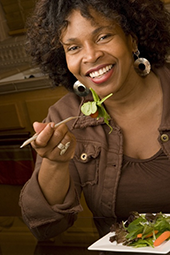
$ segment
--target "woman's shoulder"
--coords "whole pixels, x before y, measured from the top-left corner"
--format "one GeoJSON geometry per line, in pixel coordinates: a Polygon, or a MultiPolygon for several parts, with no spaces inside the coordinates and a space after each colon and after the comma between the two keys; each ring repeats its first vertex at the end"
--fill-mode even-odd
{"type": "Polygon", "coordinates": [[[162,67],[157,68],[153,67],[153,72],[157,74],[158,76],[164,80],[168,80],[169,82],[170,72],[170,62],[166,62],[162,67]]]}
{"type": "Polygon", "coordinates": [[[170,62],[166,62],[165,66],[168,70],[169,69],[170,72],[170,62]]]}

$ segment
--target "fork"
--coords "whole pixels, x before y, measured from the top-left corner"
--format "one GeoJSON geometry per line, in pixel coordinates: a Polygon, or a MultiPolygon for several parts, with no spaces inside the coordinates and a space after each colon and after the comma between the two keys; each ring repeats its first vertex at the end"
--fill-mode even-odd
{"type": "MultiPolygon", "coordinates": [[[[71,120],[82,117],[80,116],[71,116],[73,117],[69,117],[63,120],[56,124],[55,124],[54,128],[55,128],[64,123],[66,123],[70,121],[71,120]]],[[[20,147],[21,148],[22,148],[30,143],[35,140],[36,140],[37,136],[38,138],[39,133],[38,133],[34,135],[30,138],[25,141],[20,147]]]]}

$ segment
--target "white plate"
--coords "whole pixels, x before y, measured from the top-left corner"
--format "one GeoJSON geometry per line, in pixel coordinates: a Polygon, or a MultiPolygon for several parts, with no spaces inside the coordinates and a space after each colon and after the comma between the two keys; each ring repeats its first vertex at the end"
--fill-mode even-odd
{"type": "Polygon", "coordinates": [[[168,241],[166,241],[159,246],[154,248],[150,247],[135,248],[131,246],[127,246],[120,244],[118,244],[115,242],[112,243],[109,241],[110,237],[114,235],[114,232],[111,232],[109,233],[88,247],[88,250],[107,251],[128,252],[145,253],[164,254],[168,253],[170,250],[170,240],[168,241]]]}

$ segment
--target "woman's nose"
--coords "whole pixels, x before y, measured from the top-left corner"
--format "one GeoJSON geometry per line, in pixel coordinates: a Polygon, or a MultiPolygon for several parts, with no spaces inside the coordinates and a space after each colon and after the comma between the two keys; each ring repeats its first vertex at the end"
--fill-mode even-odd
{"type": "Polygon", "coordinates": [[[96,45],[92,44],[93,45],[86,45],[86,47],[84,49],[83,62],[85,63],[92,62],[90,63],[95,62],[102,56],[103,56],[103,54],[102,50],[98,47],[100,46],[96,45]]]}

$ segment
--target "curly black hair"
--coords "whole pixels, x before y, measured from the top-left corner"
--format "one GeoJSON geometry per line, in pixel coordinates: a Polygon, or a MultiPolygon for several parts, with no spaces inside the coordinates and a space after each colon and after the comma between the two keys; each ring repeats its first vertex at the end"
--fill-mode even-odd
{"type": "Polygon", "coordinates": [[[52,80],[55,86],[61,85],[65,86],[68,90],[72,91],[72,86],[76,79],[70,72],[67,67],[64,50],[60,42],[60,38],[61,32],[65,24],[65,19],[73,9],[78,9],[84,17],[91,18],[90,12],[90,8],[92,8],[107,18],[115,21],[119,24],[126,34],[131,34],[136,36],[138,40],[138,48],[140,52],[140,57],[145,57],[150,61],[151,65],[160,66],[164,65],[170,48],[170,14],[166,9],[162,1],[160,0],[90,0],[39,0],[36,5],[34,12],[31,18],[27,23],[27,51],[32,55],[34,63],[40,67],[52,80]]]}

